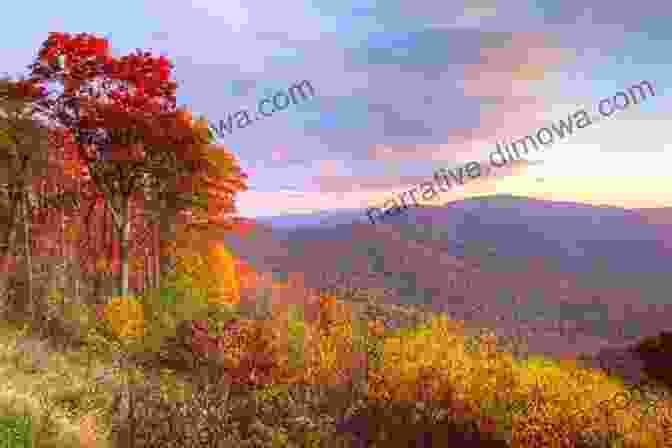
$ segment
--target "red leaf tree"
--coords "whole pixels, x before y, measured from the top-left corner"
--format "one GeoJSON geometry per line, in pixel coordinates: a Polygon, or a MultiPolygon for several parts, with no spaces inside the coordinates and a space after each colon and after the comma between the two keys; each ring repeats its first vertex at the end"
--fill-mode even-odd
{"type": "Polygon", "coordinates": [[[205,120],[194,120],[186,109],[177,107],[175,95],[177,84],[171,77],[172,64],[164,57],[141,51],[122,57],[115,57],[110,54],[108,40],[89,34],[51,33],[39,51],[36,61],[30,66],[31,74],[25,93],[37,94],[37,106],[56,127],[65,131],[66,140],[60,150],[65,152],[75,149],[68,166],[70,174],[81,177],[80,188],[92,212],[102,204],[109,213],[114,226],[119,269],[118,284],[120,294],[127,294],[129,286],[129,259],[134,238],[140,241],[138,230],[144,226],[146,231],[154,234],[143,241],[169,240],[176,221],[183,220],[198,226],[218,225],[229,230],[241,223],[226,216],[235,212],[234,200],[236,192],[246,189],[244,180],[247,176],[241,172],[234,159],[224,148],[212,146],[212,137],[205,120]],[[139,219],[138,228],[133,230],[131,225],[134,213],[139,219]],[[169,223],[163,227],[157,223],[169,223]]]}

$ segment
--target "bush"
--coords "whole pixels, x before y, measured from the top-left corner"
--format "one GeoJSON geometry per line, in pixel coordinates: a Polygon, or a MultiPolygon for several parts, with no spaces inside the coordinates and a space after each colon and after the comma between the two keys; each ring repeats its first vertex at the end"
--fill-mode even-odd
{"type": "Polygon", "coordinates": [[[350,433],[360,442],[360,446],[368,446],[373,443],[391,447],[411,447],[426,448],[443,446],[448,447],[509,448],[508,443],[502,438],[492,434],[480,431],[475,420],[466,418],[460,420],[446,417],[435,418],[414,403],[410,402],[395,402],[391,403],[369,402],[366,407],[337,425],[337,431],[350,433]]]}
{"type": "Polygon", "coordinates": [[[672,332],[663,331],[659,335],[645,338],[640,341],[634,348],[635,353],[641,358],[644,363],[644,372],[650,378],[658,381],[668,388],[672,388],[672,360],[672,332]]]}
{"type": "Polygon", "coordinates": [[[118,338],[139,337],[143,335],[145,331],[145,320],[143,306],[141,302],[136,298],[131,296],[118,296],[113,298],[105,305],[103,313],[112,330],[118,338]]]}
{"type": "Polygon", "coordinates": [[[302,368],[305,364],[305,355],[304,357],[306,330],[306,324],[297,308],[293,306],[290,309],[287,322],[287,331],[288,339],[287,343],[288,347],[288,361],[290,369],[297,369],[302,368]]]}
{"type": "Polygon", "coordinates": [[[199,300],[213,303],[234,305],[240,303],[240,280],[237,272],[235,259],[229,250],[221,243],[209,243],[206,249],[200,250],[187,249],[184,245],[180,245],[180,249],[174,251],[176,255],[176,269],[172,280],[177,281],[176,285],[183,291],[196,291],[199,300]]]}

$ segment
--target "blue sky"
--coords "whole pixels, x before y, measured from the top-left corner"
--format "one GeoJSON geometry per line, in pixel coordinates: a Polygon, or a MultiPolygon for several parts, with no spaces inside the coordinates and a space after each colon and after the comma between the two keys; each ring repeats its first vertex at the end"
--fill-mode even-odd
{"type": "MultiPolygon", "coordinates": [[[[167,55],[175,64],[179,101],[215,123],[244,108],[254,110],[258,101],[301,80],[311,81],[317,96],[220,139],[235,153],[249,177],[250,191],[238,195],[239,214],[250,217],[342,208],[359,208],[382,203],[393,194],[430,179],[437,169],[453,167],[471,160],[486,160],[498,140],[511,141],[584,107],[592,109],[598,101],[645,79],[653,83],[657,96],[582,131],[538,158],[537,163],[477,188],[459,193],[510,192],[553,199],[598,200],[625,206],[664,206],[671,195],[666,166],[670,150],[666,131],[670,120],[670,58],[672,3],[647,0],[637,2],[484,0],[442,2],[434,0],[367,2],[286,0],[282,2],[199,0],[188,2],[143,1],[88,2],[68,0],[57,3],[14,2],[4,7],[6,20],[2,29],[4,73],[23,73],[50,31],[91,32],[108,37],[115,54],[126,54],[137,48],[167,55]],[[549,180],[542,184],[529,180],[541,177],[549,180]]],[[[444,193],[436,204],[457,198],[457,193],[444,193]]]]}

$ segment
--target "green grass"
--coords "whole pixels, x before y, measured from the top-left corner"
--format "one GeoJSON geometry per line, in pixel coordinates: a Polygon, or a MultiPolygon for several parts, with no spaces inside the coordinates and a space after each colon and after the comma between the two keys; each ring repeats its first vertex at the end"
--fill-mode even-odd
{"type": "Polygon", "coordinates": [[[0,416],[0,448],[32,448],[33,441],[32,438],[32,419],[30,415],[4,415],[0,416]]]}

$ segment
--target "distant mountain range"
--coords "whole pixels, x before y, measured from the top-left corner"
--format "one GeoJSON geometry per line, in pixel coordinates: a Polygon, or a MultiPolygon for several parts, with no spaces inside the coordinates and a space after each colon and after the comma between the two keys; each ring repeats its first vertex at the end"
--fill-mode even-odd
{"type": "Polygon", "coordinates": [[[281,228],[307,226],[319,226],[321,225],[329,227],[339,224],[350,224],[354,222],[366,223],[368,219],[361,209],[341,209],[339,210],[329,210],[306,214],[289,214],[280,216],[264,217],[255,218],[260,223],[270,225],[274,227],[281,228]]]}
{"type": "MultiPolygon", "coordinates": [[[[510,196],[494,196],[454,202],[444,207],[411,208],[406,214],[390,218],[378,226],[389,224],[406,238],[415,240],[458,256],[474,255],[478,257],[490,254],[510,258],[548,257],[547,262],[557,264],[557,268],[574,272],[593,273],[597,267],[613,272],[667,272],[672,268],[661,262],[661,257],[668,255],[665,230],[667,224],[672,224],[672,209],[629,210],[616,207],[596,207],[588,205],[563,202],[554,202],[510,196]]],[[[339,239],[350,238],[352,225],[368,223],[362,210],[341,210],[312,214],[279,216],[259,219],[260,223],[270,226],[283,238],[300,239],[339,239]]]]}
{"type": "Polygon", "coordinates": [[[546,346],[552,337],[534,339],[539,345],[535,351],[571,351],[575,345],[597,349],[604,344],[624,341],[666,329],[672,315],[672,301],[668,297],[670,274],[672,270],[672,209],[629,210],[616,207],[602,207],[508,196],[491,196],[458,201],[442,207],[410,208],[408,212],[375,225],[368,222],[362,210],[344,210],[315,214],[262,218],[250,237],[228,236],[226,240],[238,254],[262,271],[272,271],[281,276],[289,272],[303,272],[307,286],[316,288],[340,285],[368,288],[387,288],[396,291],[388,300],[400,304],[426,304],[478,325],[495,325],[502,331],[530,331],[552,333],[564,332],[554,347],[546,346]]]}

